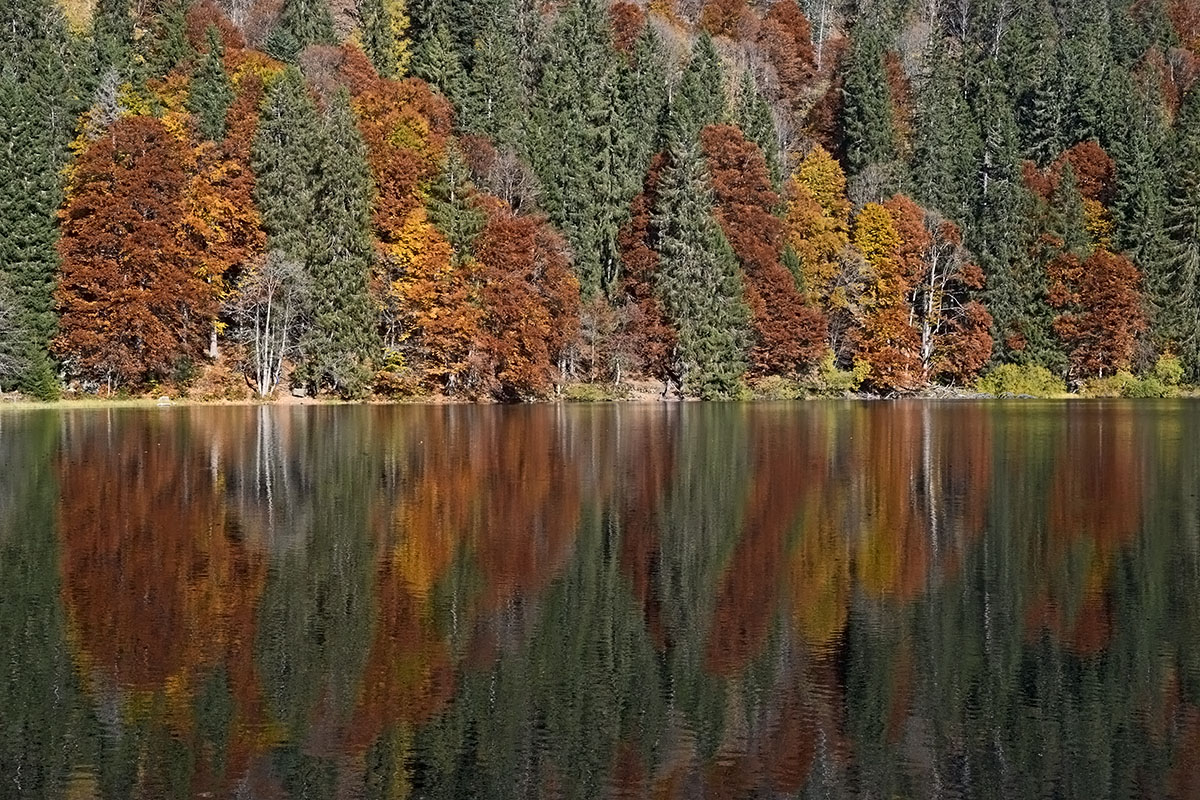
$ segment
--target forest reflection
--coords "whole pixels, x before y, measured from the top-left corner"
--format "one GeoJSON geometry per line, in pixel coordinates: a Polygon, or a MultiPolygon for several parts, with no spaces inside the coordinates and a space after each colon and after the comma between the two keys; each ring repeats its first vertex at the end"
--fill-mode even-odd
{"type": "Polygon", "coordinates": [[[1200,406],[1178,403],[943,404],[926,402],[582,407],[270,407],[30,412],[0,417],[0,660],[0,797],[666,797],[1195,797],[1200,791],[1200,450],[1200,406]]]}

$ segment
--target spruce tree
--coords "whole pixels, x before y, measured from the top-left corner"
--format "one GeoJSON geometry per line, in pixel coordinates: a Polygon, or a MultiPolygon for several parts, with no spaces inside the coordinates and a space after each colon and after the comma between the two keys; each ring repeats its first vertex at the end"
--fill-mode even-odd
{"type": "Polygon", "coordinates": [[[410,25],[403,2],[383,0],[358,0],[357,7],[360,26],[359,33],[363,49],[379,74],[387,78],[401,78],[408,63],[409,56],[408,43],[404,35],[410,25]]]}
{"type": "Polygon", "coordinates": [[[134,31],[132,11],[129,0],[98,0],[92,24],[92,35],[94,66],[93,75],[98,78],[114,72],[126,79],[131,75],[134,31]]]}
{"type": "Polygon", "coordinates": [[[688,394],[707,399],[735,397],[747,366],[747,352],[750,342],[750,313],[744,298],[742,281],[735,254],[712,214],[713,194],[697,143],[685,140],[674,143],[670,152],[671,163],[662,176],[658,203],[655,212],[660,265],[656,275],[656,291],[668,317],[678,331],[678,360],[683,388],[688,394]]]}
{"type": "Polygon", "coordinates": [[[335,40],[332,16],[327,0],[285,0],[282,12],[266,43],[266,50],[272,57],[292,63],[303,49],[311,45],[334,44],[335,40]]]}
{"type": "Polygon", "coordinates": [[[1164,224],[1167,202],[1167,167],[1165,163],[1169,158],[1167,116],[1161,97],[1161,89],[1157,81],[1145,81],[1128,92],[1121,128],[1125,134],[1114,143],[1112,153],[1116,166],[1117,191],[1113,209],[1116,247],[1127,254],[1143,272],[1152,338],[1163,341],[1169,338],[1164,326],[1163,311],[1170,302],[1169,267],[1166,258],[1166,241],[1164,224]]]}
{"type": "Polygon", "coordinates": [[[551,220],[560,228],[573,248],[575,267],[584,297],[590,297],[614,283],[619,259],[615,238],[637,186],[629,176],[631,147],[624,121],[628,113],[615,55],[610,44],[607,19],[595,0],[572,0],[554,26],[546,43],[544,69],[533,105],[527,155],[541,186],[540,200],[551,220]]]}
{"type": "Polygon", "coordinates": [[[0,28],[0,126],[3,157],[0,161],[0,281],[10,293],[13,318],[4,344],[19,364],[18,373],[0,379],[0,388],[18,388],[34,396],[49,397],[57,394],[58,382],[47,348],[56,328],[53,294],[58,268],[56,213],[62,200],[61,172],[79,109],[75,98],[79,91],[72,65],[81,61],[68,36],[60,9],[48,0],[0,0],[0,17],[6,21],[0,28]]]}
{"type": "Polygon", "coordinates": [[[467,93],[468,80],[461,58],[450,36],[449,29],[444,25],[440,25],[416,47],[412,62],[413,73],[435,87],[454,104],[461,105],[467,93]]]}
{"type": "Polygon", "coordinates": [[[1030,224],[1034,203],[1021,178],[1019,141],[1013,108],[997,62],[989,61],[983,65],[975,90],[974,115],[979,124],[981,146],[974,197],[974,211],[968,244],[977,256],[987,279],[986,303],[994,319],[997,355],[1004,360],[1060,367],[1051,335],[1045,268],[1031,253],[1033,234],[1030,224]]]}
{"type": "Polygon", "coordinates": [[[490,16],[478,41],[460,116],[459,127],[464,131],[488,136],[500,147],[524,150],[525,114],[516,37],[511,27],[512,17],[508,3],[503,3],[490,16]]]}
{"type": "Polygon", "coordinates": [[[346,396],[363,396],[369,389],[379,345],[370,294],[370,275],[374,249],[370,232],[370,214],[373,189],[365,145],[359,133],[348,95],[343,89],[335,95],[323,120],[314,195],[314,216],[310,223],[314,228],[309,268],[312,291],[307,332],[300,340],[302,359],[300,375],[318,389],[325,385],[346,396]]]}
{"type": "Polygon", "coordinates": [[[940,46],[931,57],[930,73],[920,83],[916,99],[912,188],[915,198],[925,206],[937,209],[949,218],[963,224],[969,221],[981,142],[960,78],[962,66],[958,59],[943,51],[940,46]]]}
{"type": "Polygon", "coordinates": [[[864,24],[855,28],[844,77],[842,119],[846,162],[851,176],[857,176],[872,166],[886,166],[894,164],[898,156],[897,136],[895,127],[893,106],[884,63],[884,44],[880,33],[864,24]]]}
{"type": "Polygon", "coordinates": [[[674,142],[687,142],[695,139],[703,127],[726,121],[729,115],[724,76],[719,55],[711,38],[707,33],[701,33],[693,47],[690,59],[671,98],[668,121],[668,138],[674,142]]]}
{"type": "Polygon", "coordinates": [[[452,247],[456,264],[461,264],[470,254],[475,240],[486,222],[486,215],[473,200],[474,189],[470,181],[470,170],[457,146],[452,143],[448,145],[444,164],[430,190],[426,205],[430,220],[445,237],[452,247]]]}
{"type": "Polygon", "coordinates": [[[744,72],[739,86],[735,116],[736,122],[747,138],[756,143],[764,155],[772,181],[773,188],[778,192],[782,186],[783,174],[779,150],[778,137],[770,105],[758,90],[752,77],[749,72],[744,72]]]}
{"type": "Polygon", "coordinates": [[[203,138],[218,142],[224,139],[226,132],[228,110],[234,99],[234,91],[224,65],[224,50],[220,34],[214,26],[209,26],[206,35],[208,51],[200,61],[193,78],[187,100],[187,108],[196,117],[197,129],[203,138]]]}
{"type": "Polygon", "coordinates": [[[639,190],[651,157],[661,148],[667,98],[667,66],[661,42],[652,25],[645,25],[635,45],[629,68],[623,72],[624,94],[628,99],[628,112],[626,123],[630,145],[630,174],[635,182],[634,193],[639,190]]]}
{"type": "Polygon", "coordinates": [[[1084,260],[1091,254],[1092,246],[1086,223],[1086,217],[1082,198],[1073,166],[1068,161],[1063,167],[1059,182],[1052,196],[1049,211],[1050,232],[1062,243],[1062,252],[1070,253],[1084,260]]]}
{"type": "Polygon", "coordinates": [[[312,248],[310,230],[315,218],[315,187],[314,183],[322,137],[320,117],[299,70],[290,66],[268,88],[252,149],[252,165],[256,176],[254,198],[268,236],[268,249],[279,257],[301,265],[309,263],[312,248]]]}
{"type": "Polygon", "coordinates": [[[1200,380],[1200,86],[1194,86],[1187,94],[1177,118],[1171,142],[1169,197],[1165,218],[1167,240],[1163,258],[1165,265],[1161,302],[1164,327],[1185,367],[1189,380],[1200,380]]]}
{"type": "Polygon", "coordinates": [[[152,34],[141,48],[145,52],[146,72],[152,76],[164,75],[189,62],[195,54],[188,40],[186,15],[188,4],[185,0],[165,0],[154,20],[152,34]]]}

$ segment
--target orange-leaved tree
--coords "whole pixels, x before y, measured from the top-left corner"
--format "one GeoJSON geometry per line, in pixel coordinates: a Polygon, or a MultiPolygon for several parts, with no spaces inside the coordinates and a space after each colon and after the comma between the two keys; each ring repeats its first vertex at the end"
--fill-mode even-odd
{"type": "Polygon", "coordinates": [[[214,288],[198,273],[181,236],[187,186],[186,151],[157,118],[130,115],[116,120],[102,136],[90,144],[75,166],[62,221],[60,248],[63,263],[56,299],[60,315],[60,331],[54,347],[71,374],[114,388],[120,385],[139,387],[151,380],[167,377],[179,363],[199,355],[207,341],[217,306],[214,288]]]}
{"type": "Polygon", "coordinates": [[[911,390],[922,384],[922,375],[918,335],[910,321],[910,308],[907,297],[909,287],[905,277],[903,242],[895,218],[887,208],[875,203],[868,203],[855,220],[853,243],[867,264],[867,271],[859,300],[859,324],[853,333],[856,360],[863,360],[869,367],[865,383],[876,391],[891,392],[911,390]]]}
{"type": "Polygon", "coordinates": [[[1141,275],[1135,265],[1126,257],[1098,248],[1084,261],[1069,253],[1059,255],[1048,267],[1050,305],[1062,312],[1053,322],[1054,332],[1069,349],[1070,375],[1075,379],[1102,376],[1130,367],[1138,337],[1147,327],[1140,294],[1141,275]]]}
{"type": "Polygon", "coordinates": [[[565,242],[544,219],[518,215],[496,198],[483,198],[488,220],[476,243],[475,253],[479,263],[478,282],[485,315],[478,344],[476,370],[481,387],[501,399],[518,399],[546,394],[557,377],[557,360],[578,333],[579,307],[579,285],[570,268],[565,242]]]}
{"type": "Polygon", "coordinates": [[[773,213],[780,200],[772,189],[765,159],[760,149],[732,125],[712,125],[702,129],[701,138],[715,196],[715,216],[741,264],[745,280],[746,297],[752,313],[755,339],[750,355],[755,368],[760,374],[786,374],[799,372],[816,362],[824,346],[825,321],[820,312],[806,303],[793,276],[781,261],[784,239],[784,223],[773,213]]]}

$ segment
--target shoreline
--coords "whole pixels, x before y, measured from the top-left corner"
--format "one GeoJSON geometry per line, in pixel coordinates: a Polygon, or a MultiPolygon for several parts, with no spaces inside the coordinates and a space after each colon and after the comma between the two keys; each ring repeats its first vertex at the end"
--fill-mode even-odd
{"type": "Polygon", "coordinates": [[[288,396],[262,399],[212,399],[190,398],[131,397],[126,398],[78,397],[44,401],[15,395],[0,395],[0,411],[129,409],[215,407],[259,407],[412,406],[528,406],[551,405],[646,405],[720,403],[756,404],[769,403],[801,403],[815,401],[893,402],[910,400],[956,402],[1077,401],[1150,399],[1155,400],[1197,399],[1197,394],[1186,392],[1163,398],[1133,398],[1066,393],[1042,396],[1010,394],[995,395],[970,391],[941,389],[894,396],[883,396],[865,393],[817,394],[799,397],[750,397],[719,401],[706,401],[693,398],[662,398],[656,394],[636,393],[630,396],[582,399],[561,396],[547,399],[507,403],[449,398],[438,396],[421,396],[401,399],[373,398],[362,400],[345,400],[332,397],[314,397],[296,398],[288,396]]]}

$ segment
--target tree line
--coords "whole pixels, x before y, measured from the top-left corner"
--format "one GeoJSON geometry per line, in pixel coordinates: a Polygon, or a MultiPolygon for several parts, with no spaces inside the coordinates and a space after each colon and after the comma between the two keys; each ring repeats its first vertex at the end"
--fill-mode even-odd
{"type": "Polygon", "coordinates": [[[615,384],[654,379],[678,394],[717,399],[812,385],[900,394],[936,384],[968,385],[989,368],[1042,369],[1072,385],[1133,372],[1200,380],[1200,5],[1193,0],[980,0],[698,0],[529,2],[525,0],[159,0],[144,4],[102,0],[92,9],[52,0],[1,0],[0,105],[6,154],[0,176],[0,387],[51,398],[63,388],[106,393],[188,384],[219,367],[267,397],[282,388],[347,396],[429,394],[518,400],[550,395],[568,381],[615,384]]]}

